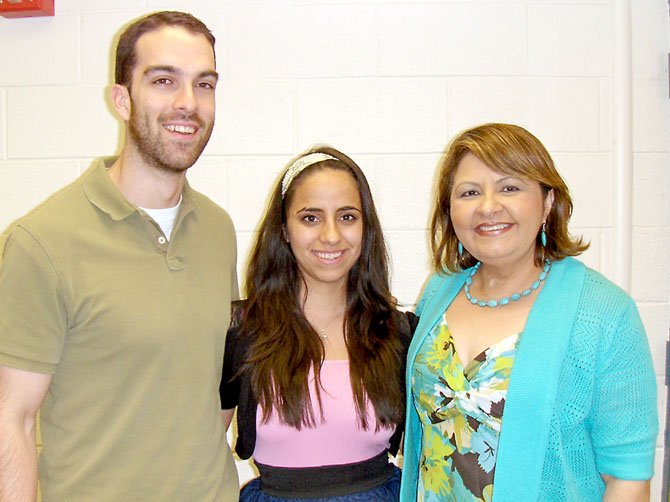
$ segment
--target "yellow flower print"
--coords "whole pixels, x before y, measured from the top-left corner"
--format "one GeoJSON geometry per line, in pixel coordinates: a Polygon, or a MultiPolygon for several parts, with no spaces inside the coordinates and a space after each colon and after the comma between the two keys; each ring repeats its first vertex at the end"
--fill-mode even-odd
{"type": "Polygon", "coordinates": [[[427,429],[424,439],[424,445],[421,463],[422,477],[422,482],[425,490],[438,495],[446,495],[452,491],[452,478],[447,473],[449,458],[455,450],[449,442],[445,442],[440,436],[430,429],[427,429]]]}
{"type": "Polygon", "coordinates": [[[443,366],[445,355],[451,351],[450,334],[449,330],[444,326],[440,326],[425,354],[425,364],[430,368],[434,370],[438,370],[443,366]]]}
{"type": "Polygon", "coordinates": [[[456,448],[460,451],[469,451],[471,447],[471,441],[472,429],[467,421],[467,416],[462,414],[454,415],[454,420],[452,421],[453,433],[456,444],[456,448]]]}

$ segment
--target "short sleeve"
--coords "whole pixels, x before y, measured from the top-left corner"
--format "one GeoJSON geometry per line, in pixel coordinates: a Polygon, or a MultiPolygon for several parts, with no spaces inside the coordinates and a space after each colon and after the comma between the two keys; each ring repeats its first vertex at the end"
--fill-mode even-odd
{"type": "Polygon", "coordinates": [[[5,237],[0,264],[0,364],[36,372],[53,374],[59,361],[67,331],[67,309],[57,271],[48,253],[35,236],[23,227],[19,226],[14,228],[10,234],[5,237]]]}
{"type": "Polygon", "coordinates": [[[594,401],[592,437],[598,472],[624,480],[647,480],[653,476],[653,463],[658,426],[656,398],[656,381],[646,335],[635,304],[630,298],[618,321],[614,323],[612,335],[606,338],[606,342],[598,348],[598,364],[595,377],[596,392],[594,401]]]}

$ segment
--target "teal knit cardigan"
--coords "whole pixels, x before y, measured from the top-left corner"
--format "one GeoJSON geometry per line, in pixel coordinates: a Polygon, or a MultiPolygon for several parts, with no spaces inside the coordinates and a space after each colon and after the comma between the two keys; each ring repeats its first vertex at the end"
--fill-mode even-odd
{"type": "MultiPolygon", "coordinates": [[[[493,502],[554,501],[576,502],[601,500],[604,490],[603,474],[630,480],[646,480],[652,477],[655,445],[658,428],[656,401],[656,382],[647,339],[634,302],[627,294],[604,277],[571,257],[553,263],[551,271],[531,310],[519,344],[507,395],[495,471],[493,502]]],[[[416,499],[422,428],[413,400],[411,385],[415,359],[420,346],[463,286],[467,271],[452,275],[433,275],[429,281],[417,308],[420,321],[409,349],[406,379],[407,408],[401,493],[400,501],[409,502],[416,499]]]]}

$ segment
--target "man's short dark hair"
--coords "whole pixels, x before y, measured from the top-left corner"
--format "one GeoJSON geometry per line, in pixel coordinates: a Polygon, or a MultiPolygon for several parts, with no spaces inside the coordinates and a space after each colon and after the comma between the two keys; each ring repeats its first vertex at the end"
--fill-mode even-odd
{"type": "Polygon", "coordinates": [[[115,83],[129,87],[133,68],[136,63],[136,48],[137,40],[146,33],[158,30],[166,26],[180,27],[194,34],[201,34],[208,40],[214,52],[215,38],[204,23],[190,14],[176,11],[161,11],[142,17],[127,27],[120,37],[117,45],[115,63],[115,83]]]}

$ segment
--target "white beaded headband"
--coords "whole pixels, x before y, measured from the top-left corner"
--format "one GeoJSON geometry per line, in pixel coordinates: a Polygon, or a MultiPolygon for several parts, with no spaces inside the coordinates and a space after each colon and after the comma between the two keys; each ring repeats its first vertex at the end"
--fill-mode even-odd
{"type": "Polygon", "coordinates": [[[297,176],[308,167],[319,162],[327,160],[339,160],[339,159],[326,153],[314,152],[299,158],[290,165],[286,171],[282,180],[281,187],[281,194],[283,199],[290,185],[295,178],[297,176]]]}

